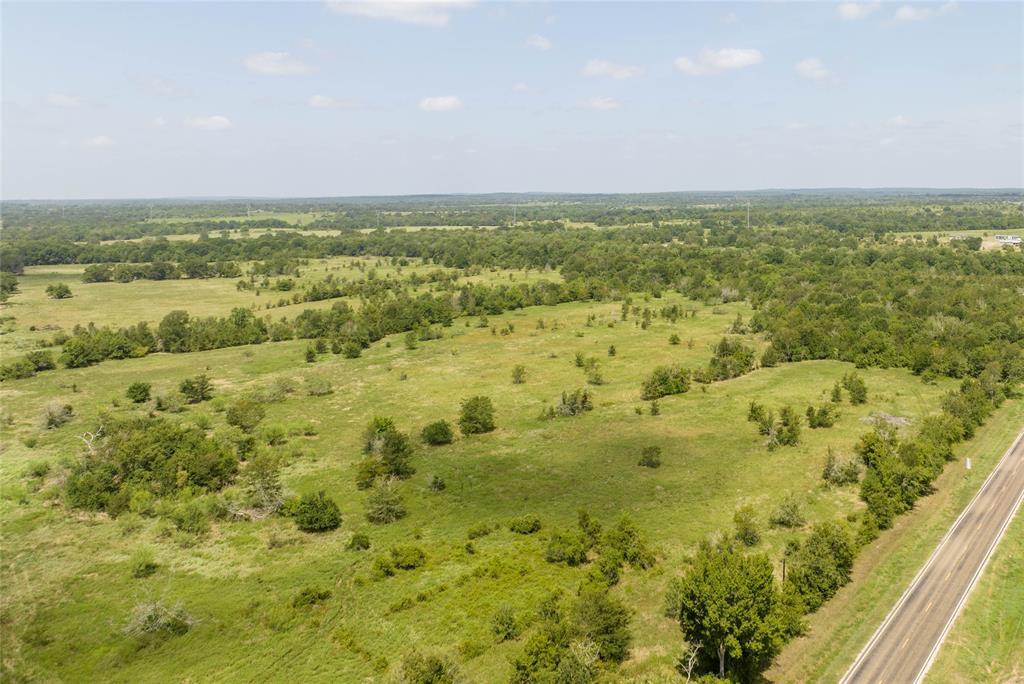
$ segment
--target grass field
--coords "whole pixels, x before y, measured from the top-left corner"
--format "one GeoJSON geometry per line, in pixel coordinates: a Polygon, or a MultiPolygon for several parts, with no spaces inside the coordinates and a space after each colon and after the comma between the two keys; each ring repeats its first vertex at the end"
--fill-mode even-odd
{"type": "MultiPolygon", "coordinates": [[[[659,564],[647,572],[628,571],[615,591],[634,609],[632,658],[621,668],[625,678],[670,679],[681,642],[676,624],[660,615],[665,589],[684,557],[706,535],[730,527],[733,510],[742,503],[754,503],[763,521],[785,494],[797,495],[810,521],[841,517],[860,506],[854,488],[824,489],[819,478],[827,446],[847,455],[873,411],[916,418],[933,410],[949,382],[931,386],[901,370],[862,370],[871,394],[864,406],[845,405],[834,429],[805,430],[801,445],[769,453],[744,415],[751,398],[773,407],[824,402],[831,385],[852,367],[838,362],[811,362],[772,368],[661,400],[661,416],[638,415],[640,382],[653,366],[674,361],[693,367],[704,363],[736,314],[751,314],[743,303],[713,309],[688,302],[699,314],[673,324],[657,319],[648,330],[618,319],[617,302],[537,307],[490,318],[494,327],[514,324],[514,333],[502,336],[459,319],[443,338],[407,351],[398,339],[377,343],[356,360],[328,355],[309,367],[301,361],[306,342],[296,341],[181,355],[164,354],[51,373],[3,384],[2,502],[5,665],[27,678],[50,680],[165,681],[169,674],[194,681],[327,676],[345,680],[381,678],[412,647],[454,655],[471,681],[502,681],[521,642],[496,644],[489,619],[504,604],[528,617],[550,589],[571,592],[588,569],[550,565],[542,557],[549,530],[572,525],[581,506],[607,524],[627,511],[659,550],[659,564]],[[159,392],[200,371],[209,373],[221,398],[229,398],[279,379],[317,374],[330,378],[336,391],[325,398],[298,394],[269,406],[266,423],[289,427],[313,422],[318,435],[289,439],[284,482],[291,492],[326,489],[342,508],[344,523],[335,533],[313,536],[297,532],[289,519],[217,523],[206,538],[162,537],[160,520],[115,521],[66,511],[54,505],[55,481],[37,490],[25,471],[33,461],[65,462],[81,451],[77,435],[94,427],[101,409],[123,414],[131,409],[112,406],[130,382],[145,378],[159,392]],[[435,448],[419,447],[414,462],[418,472],[401,486],[411,514],[392,526],[372,526],[362,516],[364,497],[352,482],[362,428],[373,415],[389,415],[410,435],[439,417],[454,421],[461,398],[489,394],[497,407],[498,431],[435,448]],[[141,648],[118,631],[135,602],[155,596],[182,603],[201,622],[185,636],[141,648]],[[564,391],[585,386],[583,372],[572,363],[576,351],[597,357],[608,384],[594,387],[595,410],[580,417],[541,421],[538,414],[564,391]],[[416,543],[428,552],[427,566],[386,580],[372,579],[372,560],[396,543],[416,543]],[[464,550],[467,529],[478,522],[500,523],[525,512],[540,516],[545,529],[525,538],[503,529],[476,541],[473,555],[464,550]],[[38,424],[42,406],[55,397],[74,405],[77,417],[66,427],[45,431],[38,424]],[[160,569],[149,579],[131,579],[127,559],[138,547],[154,548],[160,569]],[[335,596],[317,609],[292,609],[291,598],[309,585],[330,587],[335,596]],[[663,447],[663,466],[655,471],[637,466],[640,449],[650,444],[663,447]],[[369,533],[374,548],[360,554],[343,548],[356,531],[369,533]],[[512,385],[511,368],[520,363],[527,367],[527,383],[512,385]],[[448,483],[444,492],[431,492],[426,484],[435,473],[448,483]],[[667,343],[674,331],[685,341],[677,347],[667,343]]],[[[180,419],[222,427],[222,400],[183,412],[180,419]]],[[[766,530],[761,547],[777,559],[792,531],[766,530]]],[[[670,296],[652,306],[684,300],[670,296]]]]}
{"type": "MultiPolygon", "coordinates": [[[[329,307],[335,300],[277,306],[282,299],[290,301],[294,290],[283,292],[265,288],[257,295],[254,290],[237,290],[236,285],[239,278],[184,279],[163,281],[137,280],[130,283],[82,283],[83,265],[30,266],[19,279],[19,293],[0,307],[0,316],[13,318],[0,323],[0,354],[14,354],[29,351],[61,330],[69,333],[75,325],[132,325],[140,321],[156,323],[171,310],[184,309],[194,316],[224,316],[236,307],[251,308],[261,315],[292,317],[307,308],[329,307]],[[47,286],[59,282],[68,283],[73,293],[73,298],[58,300],[47,298],[45,291],[47,286]]],[[[297,287],[323,280],[328,274],[352,282],[370,277],[407,279],[414,274],[423,275],[436,270],[449,271],[460,276],[462,272],[412,260],[408,266],[392,266],[388,260],[371,257],[336,257],[328,259],[310,260],[308,264],[300,267],[301,277],[295,279],[297,287]]],[[[461,276],[464,282],[511,283],[560,280],[560,274],[532,271],[484,270],[481,275],[461,276]]],[[[433,286],[429,284],[418,287],[417,291],[429,291],[433,286]]]]}

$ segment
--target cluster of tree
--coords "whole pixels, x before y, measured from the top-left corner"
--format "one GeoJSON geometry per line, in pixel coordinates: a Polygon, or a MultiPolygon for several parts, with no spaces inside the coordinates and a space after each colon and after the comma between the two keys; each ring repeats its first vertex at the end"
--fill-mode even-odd
{"type": "Polygon", "coordinates": [[[557,417],[566,417],[577,416],[593,409],[593,401],[589,390],[583,389],[577,389],[571,392],[563,392],[560,400],[557,406],[549,406],[541,413],[541,418],[545,419],[549,419],[557,417]]]}
{"type": "Polygon", "coordinates": [[[166,261],[158,261],[147,263],[90,264],[83,270],[82,281],[86,283],[107,282],[128,283],[137,280],[154,280],[158,281],[185,278],[193,279],[218,278],[232,278],[241,276],[241,269],[235,261],[208,262],[200,257],[189,257],[176,264],[166,261]]]}
{"type": "Polygon", "coordinates": [[[756,424],[760,435],[767,437],[765,443],[769,450],[773,450],[781,446],[794,446],[799,443],[801,428],[801,418],[793,408],[787,405],[780,409],[777,419],[774,411],[765,407],[756,400],[752,400],[748,409],[747,420],[756,424]]]}
{"type": "Polygon", "coordinates": [[[1000,380],[997,369],[991,369],[978,377],[963,380],[958,390],[951,392],[944,398],[942,413],[924,418],[914,437],[901,439],[895,427],[884,419],[879,419],[874,430],[861,437],[856,450],[866,470],[861,483],[860,496],[868,506],[862,521],[861,535],[867,540],[875,537],[879,529],[889,529],[896,516],[910,509],[918,498],[931,492],[934,479],[940,474],[945,463],[953,458],[953,445],[972,437],[976,429],[1005,399],[1007,388],[1000,380]]]}
{"type": "Polygon", "coordinates": [[[659,366],[654,369],[649,377],[643,381],[641,392],[641,397],[645,400],[651,400],[671,395],[683,393],[689,391],[691,375],[690,371],[679,366],[659,366]]]}
{"type": "Polygon", "coordinates": [[[696,371],[693,376],[695,381],[705,383],[726,380],[740,376],[750,372],[754,368],[755,350],[743,344],[741,339],[723,337],[713,350],[713,355],[707,368],[696,371]]]}
{"type": "Polygon", "coordinates": [[[577,528],[573,530],[556,530],[551,533],[545,553],[546,561],[553,563],[564,563],[570,566],[577,566],[591,561],[590,553],[597,553],[597,561],[590,575],[590,581],[606,583],[609,587],[618,583],[623,567],[627,564],[636,569],[648,569],[654,565],[655,558],[639,528],[628,516],[621,516],[613,527],[603,530],[601,524],[585,511],[581,510],[578,514],[577,528]]]}
{"type": "Polygon", "coordinates": [[[238,468],[239,456],[230,446],[208,436],[199,428],[180,425],[165,418],[138,417],[106,421],[97,432],[83,457],[72,469],[66,483],[67,500],[75,507],[106,512],[111,515],[117,515],[129,509],[133,499],[168,496],[180,491],[217,491],[232,480],[238,468]]]}

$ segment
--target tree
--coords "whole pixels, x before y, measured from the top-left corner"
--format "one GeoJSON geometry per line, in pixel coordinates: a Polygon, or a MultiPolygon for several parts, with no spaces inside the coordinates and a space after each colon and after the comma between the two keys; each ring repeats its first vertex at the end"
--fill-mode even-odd
{"type": "Polygon", "coordinates": [[[844,375],[842,382],[849,395],[851,404],[862,404],[867,402],[867,389],[866,384],[862,378],[856,372],[844,375]]]}
{"type": "Polygon", "coordinates": [[[569,619],[575,633],[591,641],[598,646],[597,656],[602,662],[620,663],[628,657],[631,641],[631,635],[629,630],[630,612],[621,602],[611,596],[606,588],[591,584],[584,587],[570,610],[569,619]]]}
{"type": "Polygon", "coordinates": [[[249,505],[256,509],[263,515],[268,515],[277,511],[283,503],[282,488],[280,480],[281,463],[275,456],[267,454],[260,454],[249,461],[243,474],[242,479],[249,505]]]}
{"type": "Polygon", "coordinates": [[[434,446],[450,444],[453,440],[453,432],[449,423],[443,419],[429,424],[422,429],[421,436],[424,442],[434,446]]]}
{"type": "Polygon", "coordinates": [[[179,388],[188,403],[193,404],[209,400],[213,395],[213,389],[208,377],[203,373],[192,378],[186,379],[180,383],[179,388]]]}
{"type": "Polygon", "coordinates": [[[748,504],[738,508],[734,514],[735,536],[736,540],[747,546],[756,546],[760,540],[760,533],[757,521],[755,508],[748,504]]]}
{"type": "Polygon", "coordinates": [[[795,589],[810,612],[815,611],[844,585],[850,581],[855,554],[853,542],[846,528],[838,522],[828,521],[814,525],[811,533],[792,558],[787,580],[795,589]]]}
{"type": "Polygon", "coordinates": [[[465,435],[486,433],[495,430],[494,415],[494,407],[489,397],[483,396],[475,396],[462,402],[459,424],[461,430],[465,435]]]}
{"type": "Polygon", "coordinates": [[[47,296],[52,299],[64,299],[72,297],[72,292],[68,285],[64,283],[55,283],[47,286],[45,291],[47,296]]]}
{"type": "Polygon", "coordinates": [[[333,530],[341,525],[341,516],[339,506],[321,490],[319,492],[306,494],[301,497],[296,512],[296,522],[298,529],[307,532],[320,532],[333,530]]]}
{"type": "Polygon", "coordinates": [[[377,524],[386,524],[394,522],[404,517],[407,512],[404,502],[397,489],[397,478],[389,477],[382,482],[369,496],[366,501],[366,517],[368,521],[377,524]]]}
{"type": "Polygon", "coordinates": [[[525,366],[521,365],[517,365],[513,367],[512,374],[512,380],[513,384],[523,384],[525,381],[526,371],[525,366]]]}
{"type": "Polygon", "coordinates": [[[261,403],[251,398],[240,398],[229,407],[225,414],[225,419],[228,424],[239,428],[247,434],[251,434],[262,420],[265,416],[265,410],[261,403]]]}
{"type": "Polygon", "coordinates": [[[151,383],[141,382],[135,382],[129,385],[126,392],[126,398],[135,403],[142,403],[149,400],[151,391],[151,383]]]}
{"type": "Polygon", "coordinates": [[[704,542],[687,572],[672,590],[675,603],[672,609],[679,621],[688,644],[697,645],[717,660],[717,673],[721,679],[732,673],[742,680],[751,680],[768,665],[781,648],[786,638],[796,631],[798,623],[775,584],[771,562],[765,554],[747,555],[740,552],[730,543],[724,541],[714,545],[704,542]]]}

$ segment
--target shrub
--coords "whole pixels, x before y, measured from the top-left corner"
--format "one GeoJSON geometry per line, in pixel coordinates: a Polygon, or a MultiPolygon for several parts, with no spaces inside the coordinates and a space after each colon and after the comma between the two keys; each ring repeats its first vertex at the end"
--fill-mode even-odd
{"type": "Polygon", "coordinates": [[[354,533],[346,545],[346,549],[354,551],[368,550],[371,546],[371,542],[369,536],[364,533],[354,533]]]}
{"type": "Polygon", "coordinates": [[[803,526],[805,522],[799,503],[793,496],[787,496],[772,513],[770,517],[770,522],[773,526],[777,526],[789,528],[795,528],[803,526]]]}
{"type": "Polygon", "coordinates": [[[241,398],[232,404],[227,410],[225,414],[225,419],[228,424],[237,427],[247,434],[252,433],[265,416],[265,410],[261,403],[251,398],[241,398]]]}
{"type": "Polygon", "coordinates": [[[470,528],[467,533],[469,539],[476,539],[490,534],[494,529],[489,523],[478,523],[470,528]]]}
{"type": "Polygon", "coordinates": [[[657,446],[649,446],[642,449],[641,456],[638,462],[640,466],[651,468],[658,468],[661,464],[661,448],[657,446]]]}
{"type": "Polygon", "coordinates": [[[418,547],[413,545],[399,545],[391,548],[390,552],[391,556],[392,562],[396,568],[404,570],[409,570],[418,568],[424,565],[426,561],[426,555],[424,551],[418,547]]]}
{"type": "Polygon", "coordinates": [[[151,384],[144,382],[134,382],[128,386],[125,397],[134,403],[142,403],[147,401],[150,399],[151,389],[151,384]]]}
{"type": "Polygon", "coordinates": [[[661,366],[654,369],[651,375],[643,382],[641,398],[645,400],[657,399],[661,397],[688,392],[690,385],[691,375],[689,371],[678,366],[661,366]]]}
{"type": "Polygon", "coordinates": [[[678,334],[672,333],[669,338],[669,344],[674,346],[680,344],[681,340],[678,334]]]}
{"type": "Polygon", "coordinates": [[[656,416],[660,415],[660,406],[658,400],[652,400],[649,405],[649,414],[652,416],[656,416]]]}
{"type": "Polygon", "coordinates": [[[52,299],[64,299],[72,297],[72,293],[68,285],[64,283],[55,283],[47,286],[45,290],[47,296],[52,299]]]}
{"type": "Polygon", "coordinates": [[[429,482],[429,486],[430,490],[434,492],[438,492],[442,491],[446,489],[446,484],[443,478],[437,475],[432,475],[429,482]]]}
{"type": "Polygon", "coordinates": [[[816,409],[812,406],[807,407],[806,413],[808,425],[811,429],[828,428],[833,426],[838,417],[838,412],[831,404],[825,404],[816,409]]]}
{"type": "Polygon", "coordinates": [[[147,547],[142,547],[137,549],[131,556],[129,562],[130,575],[134,578],[139,579],[151,576],[158,568],[153,550],[147,547]]]}
{"type": "Polygon", "coordinates": [[[862,378],[856,373],[850,373],[843,376],[842,385],[847,390],[851,404],[862,404],[867,402],[867,389],[866,384],[862,378]]]}
{"type": "Polygon", "coordinates": [[[395,572],[395,568],[391,559],[385,556],[382,556],[375,558],[372,571],[375,577],[381,578],[394,576],[395,572]]]}
{"type": "Polygon", "coordinates": [[[526,535],[535,533],[541,529],[541,521],[537,515],[527,514],[511,519],[508,524],[509,530],[515,533],[526,535]]]}
{"type": "Polygon", "coordinates": [[[189,404],[193,404],[202,402],[211,399],[213,395],[213,388],[208,378],[205,374],[201,374],[194,377],[183,380],[179,386],[179,390],[189,404]]]}
{"type": "Polygon", "coordinates": [[[462,680],[459,670],[456,664],[449,659],[433,655],[424,655],[414,649],[403,660],[401,665],[400,680],[403,684],[454,684],[462,680]]]}
{"type": "Polygon", "coordinates": [[[421,433],[421,437],[425,443],[435,446],[450,444],[453,440],[453,431],[450,424],[444,420],[438,420],[424,427],[421,433]]]}
{"type": "Polygon", "coordinates": [[[59,402],[51,402],[44,408],[43,423],[46,429],[53,429],[61,427],[72,419],[74,414],[71,404],[63,404],[59,402]]]}
{"type": "Polygon", "coordinates": [[[304,381],[305,389],[309,396],[325,396],[331,394],[333,390],[330,380],[324,377],[316,375],[306,376],[304,381]]]}
{"type": "Polygon", "coordinates": [[[339,527],[341,523],[341,517],[340,510],[336,503],[322,490],[315,493],[304,494],[299,501],[296,511],[296,522],[298,529],[307,532],[321,532],[333,530],[339,527]]]}
{"type": "Polygon", "coordinates": [[[198,536],[206,534],[210,528],[210,523],[205,509],[199,501],[193,501],[177,506],[171,513],[171,520],[179,531],[198,536]]]}
{"type": "Polygon", "coordinates": [[[517,365],[513,367],[512,374],[512,380],[513,384],[523,384],[525,381],[526,371],[525,366],[521,365],[517,365]]]}
{"type": "Polygon", "coordinates": [[[498,642],[502,642],[516,639],[519,635],[521,630],[520,626],[514,611],[510,606],[501,606],[492,617],[491,624],[491,629],[498,642]]]}
{"type": "Polygon", "coordinates": [[[556,415],[568,417],[576,416],[593,409],[593,404],[591,396],[588,390],[584,389],[578,389],[571,392],[563,392],[558,406],[556,410],[556,415]]]}
{"type": "Polygon", "coordinates": [[[587,561],[587,548],[581,536],[574,532],[553,531],[551,535],[545,553],[545,559],[552,563],[565,563],[570,566],[577,566],[587,561]]]}
{"type": "Polygon", "coordinates": [[[816,523],[807,539],[798,551],[793,555],[787,580],[797,591],[809,611],[813,612],[836,593],[838,589],[850,581],[855,553],[854,545],[849,533],[845,527],[835,522],[816,523]]]}
{"type": "Polygon", "coordinates": [[[758,544],[760,540],[760,533],[756,518],[756,513],[754,507],[750,505],[745,505],[737,509],[734,514],[735,538],[746,546],[754,546],[758,544]]]}
{"type": "Polygon", "coordinates": [[[358,342],[354,340],[348,340],[342,345],[341,352],[345,358],[360,358],[362,350],[362,345],[358,342]]]}
{"type": "Polygon", "coordinates": [[[379,524],[387,524],[392,523],[404,517],[407,513],[404,501],[397,490],[397,480],[392,477],[383,481],[368,497],[366,501],[366,519],[372,523],[379,524]]]}
{"type": "Polygon", "coordinates": [[[179,605],[169,606],[161,601],[137,603],[134,607],[122,631],[127,636],[134,638],[141,639],[168,636],[178,636],[186,633],[198,622],[179,605]]]}
{"type": "Polygon", "coordinates": [[[709,381],[719,381],[734,378],[750,372],[753,368],[755,353],[754,349],[748,347],[738,339],[722,338],[715,348],[714,353],[705,375],[705,379],[709,381]]]}
{"type": "Polygon", "coordinates": [[[331,590],[318,587],[306,587],[292,598],[292,608],[301,608],[316,605],[327,601],[332,595],[331,590]]]}
{"type": "Polygon", "coordinates": [[[621,663],[628,657],[631,643],[631,635],[629,630],[630,612],[621,602],[611,596],[606,589],[592,585],[582,589],[570,610],[569,621],[576,635],[584,637],[596,645],[598,660],[609,663],[621,663]]]}
{"type": "Polygon", "coordinates": [[[858,482],[861,468],[856,458],[851,458],[845,461],[840,461],[830,446],[827,453],[825,465],[822,472],[822,479],[832,486],[842,486],[858,482]]]}
{"type": "Polygon", "coordinates": [[[249,461],[244,471],[242,479],[248,504],[259,511],[264,515],[269,515],[280,509],[283,503],[282,487],[280,481],[280,474],[281,466],[278,458],[268,454],[260,454],[249,461]]]}
{"type": "Polygon", "coordinates": [[[465,435],[486,433],[495,430],[494,413],[494,407],[489,397],[483,396],[475,396],[462,402],[459,424],[461,430],[465,435]]]}

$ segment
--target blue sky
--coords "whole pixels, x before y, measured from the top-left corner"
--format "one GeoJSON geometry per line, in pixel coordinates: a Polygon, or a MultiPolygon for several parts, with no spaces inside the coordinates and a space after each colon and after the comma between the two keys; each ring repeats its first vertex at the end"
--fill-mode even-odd
{"type": "Polygon", "coordinates": [[[3,3],[2,13],[2,194],[5,199],[203,196],[309,196],[509,191],[623,192],[855,186],[1003,187],[1024,185],[1022,61],[1024,5],[1015,2],[903,3],[765,2],[761,3],[449,2],[131,3],[3,3]]]}

